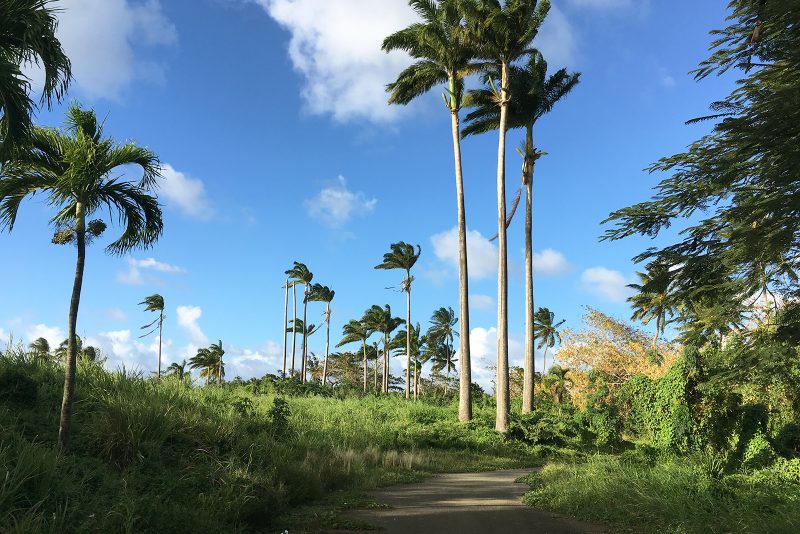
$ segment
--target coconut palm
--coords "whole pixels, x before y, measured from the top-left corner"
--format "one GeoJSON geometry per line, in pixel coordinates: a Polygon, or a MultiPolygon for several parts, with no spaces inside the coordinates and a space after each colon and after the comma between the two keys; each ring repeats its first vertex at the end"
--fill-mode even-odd
{"type": "Polygon", "coordinates": [[[640,320],[644,325],[655,319],[655,332],[652,343],[652,351],[657,353],[659,336],[668,322],[668,317],[673,316],[676,310],[676,305],[671,297],[669,289],[670,283],[669,271],[666,266],[659,264],[649,265],[645,273],[637,272],[639,284],[628,284],[630,288],[634,289],[638,292],[628,299],[634,310],[631,320],[640,320]]]}
{"type": "Polygon", "coordinates": [[[569,387],[572,383],[572,379],[567,376],[569,373],[569,369],[557,365],[553,365],[542,379],[543,385],[551,391],[554,400],[557,405],[561,405],[569,391],[569,387]]]}
{"type": "Polygon", "coordinates": [[[561,342],[559,327],[566,321],[555,322],[555,314],[547,308],[541,307],[537,310],[534,319],[534,338],[539,341],[537,348],[541,349],[544,348],[543,364],[542,371],[546,373],[546,363],[547,349],[552,347],[557,343],[561,342]]]}
{"type": "MultiPolygon", "coordinates": [[[[99,352],[96,347],[83,345],[83,339],[76,335],[74,345],[77,351],[77,358],[84,361],[95,362],[97,359],[99,352]]],[[[56,359],[65,362],[69,361],[70,348],[69,339],[64,339],[55,350],[53,353],[56,359]]]]}
{"type": "MultiPolygon", "coordinates": [[[[417,261],[421,253],[421,248],[418,244],[415,251],[414,246],[401,241],[390,245],[390,252],[384,253],[383,262],[375,267],[375,269],[402,269],[406,271],[406,277],[401,283],[401,290],[407,293],[407,313],[406,324],[411,325],[411,286],[414,278],[411,274],[411,270],[417,261]]],[[[411,348],[411,330],[410,328],[407,337],[407,348],[406,352],[407,358],[406,381],[405,391],[406,401],[410,398],[410,371],[412,353],[411,348]]]]}
{"type": "Polygon", "coordinates": [[[200,369],[200,377],[205,379],[205,384],[208,385],[211,380],[215,380],[218,385],[221,384],[225,374],[225,370],[223,358],[225,352],[222,346],[221,340],[205,348],[198,349],[196,355],[189,360],[189,366],[193,369],[200,369]]]}
{"type": "MultiPolygon", "coordinates": [[[[307,313],[308,297],[310,289],[310,285],[313,278],[313,274],[305,264],[295,261],[293,267],[284,273],[296,283],[301,283],[304,285],[303,310],[303,323],[307,323],[307,313]]],[[[303,334],[303,350],[301,354],[301,381],[305,383],[306,379],[307,351],[307,333],[303,334]]]]}
{"type": "MultiPolygon", "coordinates": [[[[525,129],[525,140],[521,152],[523,158],[521,186],[507,221],[507,226],[516,209],[522,188],[526,190],[525,215],[526,328],[523,385],[523,414],[533,409],[535,367],[534,360],[533,320],[534,310],[532,243],[532,208],[533,178],[535,162],[542,154],[534,144],[534,126],[539,118],[550,112],[558,101],[568,94],[579,82],[580,73],[569,73],[563,68],[547,77],[547,64],[540,53],[534,49],[527,63],[521,66],[513,65],[509,66],[508,81],[510,94],[514,95],[508,105],[507,129],[525,129]]],[[[466,98],[467,102],[473,109],[467,116],[469,123],[464,129],[463,136],[498,130],[500,121],[500,111],[497,105],[494,92],[490,87],[469,92],[466,98]]],[[[502,75],[496,67],[488,73],[488,79],[499,79],[502,75]]]]}
{"type": "MultiPolygon", "coordinates": [[[[415,401],[418,396],[418,384],[419,368],[421,364],[421,352],[427,352],[423,348],[426,342],[425,336],[421,334],[420,326],[418,322],[416,326],[412,325],[410,329],[401,329],[395,336],[390,343],[390,347],[395,350],[395,355],[406,355],[408,364],[409,371],[413,364],[414,372],[413,380],[414,386],[414,395],[415,401]]],[[[407,381],[411,381],[411,376],[407,371],[407,381]]]]}
{"type": "Polygon", "coordinates": [[[49,106],[53,100],[60,100],[65,93],[71,78],[71,65],[56,35],[57,20],[55,8],[50,0],[0,0],[0,137],[8,142],[9,146],[23,140],[31,130],[31,117],[35,104],[30,97],[31,87],[29,80],[21,71],[22,65],[35,64],[41,67],[44,74],[41,103],[49,106]]]}
{"type": "Polygon", "coordinates": [[[337,348],[347,344],[359,341],[362,343],[363,361],[363,392],[367,392],[368,369],[367,348],[367,340],[373,332],[367,325],[364,320],[357,320],[353,319],[343,326],[343,336],[341,340],[336,346],[337,348]]]}
{"type": "MultiPolygon", "coordinates": [[[[317,326],[313,324],[306,324],[301,318],[296,318],[289,321],[289,325],[287,328],[287,332],[291,331],[302,336],[301,354],[308,354],[308,349],[307,345],[309,337],[317,331],[321,326],[317,326]]],[[[301,369],[302,376],[300,381],[305,382],[305,377],[306,369],[304,365],[301,369]]]]}
{"type": "Polygon", "coordinates": [[[389,369],[389,361],[390,339],[391,334],[396,328],[405,323],[405,320],[392,316],[390,304],[386,304],[382,309],[379,305],[374,305],[365,312],[364,319],[366,325],[374,332],[379,332],[383,334],[383,372],[382,391],[385,393],[389,391],[390,374],[389,369]]]}
{"type": "Polygon", "coordinates": [[[176,376],[179,380],[183,380],[186,375],[186,371],[187,361],[184,359],[181,364],[174,362],[169,365],[165,371],[165,377],[176,376]]]}
{"type": "Polygon", "coordinates": [[[157,329],[159,333],[157,372],[157,379],[161,378],[162,339],[163,333],[164,309],[164,301],[163,296],[156,294],[147,297],[139,304],[145,306],[145,311],[154,311],[159,313],[158,317],[153,321],[141,327],[143,330],[148,329],[152,329],[139,337],[141,338],[146,337],[152,333],[157,329]]]}
{"type": "Polygon", "coordinates": [[[445,106],[450,115],[455,169],[459,263],[459,306],[461,321],[461,340],[460,349],[461,371],[459,417],[460,421],[469,421],[472,417],[471,388],[471,366],[469,336],[469,325],[467,237],[463,182],[459,116],[462,103],[465,76],[475,72],[474,51],[467,41],[463,12],[463,0],[410,0],[409,4],[423,20],[391,35],[384,40],[383,47],[384,51],[403,50],[410,54],[416,61],[400,73],[396,81],[386,86],[390,94],[389,102],[393,104],[406,104],[437,86],[446,84],[446,91],[443,95],[445,106]]]}
{"type": "Polygon", "coordinates": [[[325,385],[327,381],[328,362],[330,345],[330,322],[331,310],[330,305],[336,293],[328,287],[320,284],[314,284],[311,288],[308,295],[308,300],[311,301],[323,302],[327,305],[324,314],[324,320],[327,328],[326,335],[326,347],[322,378],[322,384],[325,385]]]}
{"type": "Polygon", "coordinates": [[[33,354],[36,359],[45,360],[49,359],[50,355],[50,345],[46,338],[40,337],[35,340],[28,345],[33,354]]]}
{"type": "Polygon", "coordinates": [[[445,368],[447,382],[445,390],[445,393],[449,387],[449,380],[450,372],[454,369],[453,360],[454,352],[452,348],[453,346],[454,337],[459,335],[454,328],[459,319],[452,308],[441,307],[433,312],[431,319],[431,325],[427,333],[427,337],[429,341],[429,345],[436,345],[441,343],[443,350],[439,350],[432,356],[434,360],[434,370],[440,371],[445,368]],[[437,358],[443,355],[445,357],[442,362],[437,358]]]}
{"type": "Polygon", "coordinates": [[[497,406],[496,431],[508,432],[510,411],[508,355],[508,276],[506,227],[505,150],[509,101],[513,96],[509,90],[509,66],[530,52],[531,44],[550,7],[549,0],[509,0],[503,3],[498,0],[479,0],[478,2],[465,4],[469,30],[469,38],[475,45],[479,56],[487,61],[487,75],[498,66],[500,71],[500,88],[494,88],[494,99],[499,108],[499,134],[497,168],[498,230],[498,286],[497,361],[496,398],[497,406]]]}
{"type": "Polygon", "coordinates": [[[456,370],[455,363],[455,352],[450,344],[440,337],[432,337],[429,329],[426,338],[426,343],[424,347],[424,357],[425,361],[431,361],[433,372],[441,375],[443,371],[445,375],[444,394],[448,393],[450,382],[450,373],[456,370]]]}
{"type": "MultiPolygon", "coordinates": [[[[0,230],[13,228],[21,201],[27,196],[42,192],[57,211],[52,220],[56,227],[53,241],[58,244],[75,243],[77,247],[77,262],[69,311],[68,340],[76,339],[77,318],[83,280],[87,242],[100,236],[107,226],[101,219],[88,221],[93,214],[107,210],[112,218],[125,228],[122,235],[105,249],[108,253],[121,255],[138,248],[148,248],[156,242],[163,230],[162,213],[154,193],[160,173],[160,166],[156,154],[133,143],[118,145],[110,138],[103,138],[103,125],[98,122],[94,112],[72,105],[67,114],[67,129],[33,128],[29,136],[30,150],[16,151],[2,161],[0,183],[0,230]],[[138,165],[143,171],[143,177],[135,182],[123,181],[118,173],[119,166],[138,165]]],[[[66,364],[65,381],[59,432],[59,447],[64,451],[68,447],[75,379],[75,362],[78,348],[73,344],[66,364]]]]}

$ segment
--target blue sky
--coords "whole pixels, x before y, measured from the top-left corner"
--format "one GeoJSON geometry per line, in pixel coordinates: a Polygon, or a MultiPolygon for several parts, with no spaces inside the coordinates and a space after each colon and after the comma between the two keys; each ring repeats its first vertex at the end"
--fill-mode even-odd
{"type": "MultiPolygon", "coordinates": [[[[151,320],[137,304],[148,294],[161,293],[167,302],[164,365],[192,356],[198,347],[221,338],[228,349],[228,376],[259,376],[280,367],[284,271],[296,260],[306,262],[318,281],[335,289],[331,337],[337,340],[342,324],[371,305],[390,303],[395,314],[405,316],[405,295],[384,288],[399,284],[401,273],[373,269],[392,242],[402,240],[422,245],[413,292],[413,321],[425,322],[437,306],[457,306],[455,199],[449,119],[437,91],[407,107],[387,106],[383,86],[410,61],[401,54],[386,55],[378,49],[383,36],[415,20],[404,0],[61,0],[59,35],[73,62],[75,80],[67,100],[93,107],[106,121],[106,131],[120,141],[133,139],[158,153],[165,167],[160,197],[164,207],[166,232],[155,248],[120,258],[105,256],[101,242],[89,249],[78,332],[103,349],[110,367],[155,369],[154,339],[138,340],[139,326],[151,320]]],[[[708,125],[684,126],[732,88],[733,79],[724,76],[695,83],[688,74],[707,54],[710,29],[723,27],[725,1],[553,0],[554,7],[536,43],[553,69],[563,66],[582,72],[581,85],[536,126],[536,142],[548,155],[537,163],[534,190],[534,248],[537,253],[536,306],[546,306],[577,329],[585,304],[627,319],[627,289],[636,269],[629,258],[654,243],[646,238],[600,244],[601,221],[614,209],[645,199],[658,178],[641,171],[659,157],[673,154],[707,131],[708,125]]],[[[0,297],[0,338],[29,341],[42,335],[54,343],[64,339],[75,249],[50,245],[49,208],[40,198],[25,202],[13,233],[0,234],[0,276],[9,281],[0,297]]],[[[496,133],[463,142],[466,203],[470,242],[472,343],[476,378],[486,386],[491,381],[488,366],[495,356],[496,250],[488,240],[496,227],[496,133]]],[[[524,320],[522,218],[509,229],[511,364],[521,362],[524,320]]],[[[510,134],[506,186],[511,199],[519,183],[518,132],[510,134]]],[[[60,125],[65,105],[38,112],[39,124],[60,125]]],[[[324,353],[324,334],[312,336],[311,352],[324,353]]],[[[319,324],[323,305],[312,304],[308,320],[319,324]]]]}

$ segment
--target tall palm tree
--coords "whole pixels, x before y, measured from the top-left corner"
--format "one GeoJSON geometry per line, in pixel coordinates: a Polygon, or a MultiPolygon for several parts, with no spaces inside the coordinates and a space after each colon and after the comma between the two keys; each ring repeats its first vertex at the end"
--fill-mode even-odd
{"type": "MultiPolygon", "coordinates": [[[[525,310],[526,324],[522,412],[527,413],[533,409],[535,367],[533,334],[534,298],[532,247],[532,208],[533,178],[535,162],[543,154],[534,144],[534,126],[538,119],[551,111],[557,102],[569,93],[579,82],[580,73],[569,73],[563,68],[547,77],[547,65],[540,52],[533,50],[527,63],[521,66],[513,65],[509,67],[509,90],[513,97],[508,106],[507,129],[525,129],[525,140],[521,152],[523,156],[522,185],[526,192],[525,213],[525,236],[526,306],[525,310]]],[[[490,87],[469,92],[466,98],[467,102],[473,109],[467,116],[469,123],[463,130],[464,137],[499,129],[500,113],[493,92],[490,87]]],[[[489,79],[498,79],[502,75],[496,67],[489,74],[489,79]]],[[[514,206],[507,220],[507,226],[514,212],[514,206]]]]}
{"type": "MultiPolygon", "coordinates": [[[[409,370],[413,364],[414,372],[413,376],[414,390],[414,400],[418,398],[419,370],[421,363],[421,357],[422,353],[428,353],[423,349],[426,342],[425,336],[421,334],[421,329],[418,322],[417,325],[402,329],[395,336],[390,345],[395,351],[395,355],[406,355],[408,358],[409,370]],[[409,338],[411,342],[408,343],[409,338]]],[[[411,381],[411,376],[407,374],[407,380],[411,381]]]]}
{"type": "Polygon", "coordinates": [[[560,331],[559,329],[565,321],[555,322],[555,314],[547,308],[541,307],[537,310],[534,319],[534,338],[539,341],[537,348],[544,350],[542,373],[546,372],[546,363],[547,349],[553,347],[557,342],[561,343],[560,331]]]}
{"type": "Polygon", "coordinates": [[[187,361],[184,359],[181,364],[174,362],[169,365],[165,371],[165,376],[176,376],[179,380],[183,380],[186,375],[186,371],[187,361]]]}
{"type": "Polygon", "coordinates": [[[531,44],[550,7],[549,0],[508,0],[502,4],[499,0],[480,0],[476,3],[466,4],[468,25],[470,29],[470,38],[474,43],[481,58],[487,60],[486,69],[487,75],[499,66],[500,76],[500,87],[494,90],[495,101],[499,108],[499,135],[497,165],[498,239],[498,299],[496,400],[497,404],[496,430],[504,433],[508,431],[510,412],[508,355],[508,276],[506,222],[505,161],[508,108],[512,95],[509,90],[509,66],[530,52],[531,44]]]}
{"type": "MultiPolygon", "coordinates": [[[[307,323],[307,313],[308,297],[310,289],[310,284],[313,278],[313,274],[305,264],[295,261],[293,267],[284,273],[296,283],[301,283],[304,285],[303,310],[303,323],[307,323]]],[[[307,333],[303,334],[303,350],[301,356],[301,381],[305,383],[306,379],[307,347],[307,333]]]]}
{"type": "Polygon", "coordinates": [[[145,305],[145,311],[155,311],[159,313],[158,317],[150,323],[141,327],[143,329],[151,329],[150,331],[140,336],[140,338],[146,337],[158,329],[159,337],[157,371],[157,379],[161,378],[162,341],[163,333],[164,309],[164,298],[159,294],[154,294],[147,297],[143,301],[138,304],[145,305]]]}
{"type": "Polygon", "coordinates": [[[430,329],[426,337],[426,342],[424,346],[424,361],[432,361],[432,370],[436,373],[442,373],[443,370],[445,375],[444,394],[448,393],[450,382],[450,373],[456,370],[454,363],[455,352],[450,344],[440,337],[432,336],[430,329]]]}
{"type": "Polygon", "coordinates": [[[363,392],[367,392],[368,369],[367,350],[367,340],[373,332],[367,325],[364,319],[360,320],[352,319],[343,326],[343,337],[336,346],[337,348],[350,343],[361,341],[362,345],[363,359],[363,392]]]}
{"type": "MultiPolygon", "coordinates": [[[[306,324],[301,318],[296,318],[289,321],[290,324],[287,328],[287,332],[291,331],[301,335],[302,337],[301,354],[308,354],[308,349],[307,345],[309,337],[317,331],[321,326],[317,326],[313,324],[306,324]]],[[[306,380],[305,374],[306,370],[304,365],[301,369],[301,382],[305,382],[306,380]]]]}
{"type": "Polygon", "coordinates": [[[222,384],[222,380],[225,375],[225,370],[223,358],[225,352],[222,346],[221,340],[208,346],[210,347],[198,349],[196,355],[189,360],[189,366],[193,369],[200,369],[200,377],[205,379],[205,384],[208,385],[211,380],[215,380],[218,385],[222,384]]]}
{"type": "MultiPolygon", "coordinates": [[[[3,159],[0,174],[0,230],[13,228],[21,201],[28,195],[43,193],[49,197],[49,203],[58,210],[52,220],[57,230],[52,241],[59,244],[75,243],[77,247],[77,260],[69,313],[68,340],[74,341],[83,279],[87,241],[100,236],[107,226],[102,220],[88,220],[93,214],[107,210],[115,221],[125,228],[122,235],[105,249],[108,253],[122,255],[132,250],[151,247],[163,232],[162,213],[154,193],[160,173],[160,165],[156,154],[133,143],[118,145],[110,138],[103,138],[103,125],[99,123],[94,112],[72,105],[67,114],[67,129],[33,128],[29,136],[30,150],[12,152],[11,157],[3,159]],[[142,178],[135,182],[123,181],[118,174],[119,167],[134,164],[143,170],[142,178]]],[[[68,447],[74,391],[77,346],[72,342],[67,362],[59,431],[59,447],[64,451],[68,447]]]]}
{"type": "MultiPolygon", "coordinates": [[[[288,308],[288,295],[290,284],[289,280],[287,279],[284,285],[285,293],[284,309],[283,336],[283,359],[282,374],[284,378],[286,376],[287,360],[287,336],[288,308]]],[[[296,317],[296,308],[294,314],[296,317]]],[[[296,299],[295,304],[296,306],[296,299]]]]}
{"type": "Polygon", "coordinates": [[[71,80],[71,65],[56,35],[57,22],[56,13],[59,9],[53,8],[51,0],[0,0],[0,137],[13,146],[26,137],[32,127],[31,116],[35,105],[30,96],[31,88],[29,80],[20,69],[24,64],[38,64],[44,72],[44,81],[41,102],[50,105],[53,100],[61,100],[71,80]]]}
{"type": "MultiPolygon", "coordinates": [[[[418,244],[415,251],[414,246],[401,241],[390,245],[390,252],[384,254],[383,262],[376,266],[375,269],[402,269],[406,271],[406,277],[401,283],[401,290],[407,293],[407,313],[406,324],[411,325],[411,286],[414,278],[411,274],[411,270],[417,261],[421,253],[421,248],[418,244]]],[[[407,358],[406,380],[405,395],[407,401],[410,397],[411,347],[411,328],[407,333],[407,348],[406,352],[407,358]]]]}
{"type": "Polygon", "coordinates": [[[657,345],[660,335],[668,321],[668,316],[673,316],[676,310],[676,305],[670,294],[670,280],[668,267],[660,264],[650,264],[645,273],[637,272],[639,284],[628,284],[630,288],[634,289],[638,292],[627,300],[632,303],[634,311],[631,320],[640,320],[644,324],[648,324],[653,318],[656,322],[656,328],[652,343],[652,351],[657,351],[657,345]]]}
{"type": "Polygon", "coordinates": [[[34,357],[40,360],[45,360],[49,359],[50,355],[50,345],[46,338],[40,337],[32,342],[29,346],[30,349],[33,353],[34,357]]]}
{"type": "Polygon", "coordinates": [[[312,301],[322,302],[326,303],[326,309],[324,313],[324,320],[327,328],[326,337],[326,347],[322,378],[322,384],[325,385],[327,380],[329,351],[330,347],[330,322],[331,310],[330,305],[336,293],[328,287],[320,284],[315,284],[310,288],[308,299],[312,301]]]}
{"type": "Polygon", "coordinates": [[[471,365],[469,335],[469,301],[466,216],[465,211],[459,117],[464,89],[464,78],[476,70],[474,49],[468,44],[462,4],[465,0],[409,0],[409,5],[422,17],[422,22],[414,24],[389,36],[384,40],[383,47],[384,51],[399,50],[407,51],[416,61],[400,73],[396,81],[386,86],[390,94],[389,102],[393,104],[406,104],[437,86],[446,84],[446,91],[443,95],[445,106],[450,115],[455,169],[459,263],[459,307],[461,320],[459,421],[469,421],[472,417],[471,386],[471,365]]]}
{"type": "Polygon", "coordinates": [[[370,329],[375,332],[379,332],[383,334],[383,372],[382,391],[386,394],[389,390],[390,375],[389,368],[389,361],[390,339],[391,334],[396,328],[405,323],[405,320],[398,317],[393,317],[390,305],[386,304],[382,309],[379,305],[374,305],[365,312],[364,320],[370,329]]]}
{"type": "Polygon", "coordinates": [[[434,368],[437,370],[446,369],[446,381],[445,393],[449,387],[449,378],[451,370],[454,367],[452,361],[454,352],[452,348],[453,346],[454,337],[459,335],[454,328],[458,320],[453,309],[449,307],[441,307],[433,312],[431,319],[431,323],[427,335],[430,344],[434,345],[440,341],[446,350],[442,351],[438,351],[438,355],[444,354],[445,358],[444,362],[439,362],[434,355],[435,362],[434,368]]]}

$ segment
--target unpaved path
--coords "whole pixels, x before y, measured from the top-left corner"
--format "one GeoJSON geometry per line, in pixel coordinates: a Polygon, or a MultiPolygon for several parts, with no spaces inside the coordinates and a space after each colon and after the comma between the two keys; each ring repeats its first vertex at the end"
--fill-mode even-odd
{"type": "Polygon", "coordinates": [[[440,534],[519,533],[555,534],[588,533],[595,534],[606,532],[603,528],[562,517],[526,506],[520,501],[528,486],[514,482],[518,477],[531,473],[531,468],[477,473],[450,474],[437,476],[418,483],[394,486],[372,493],[375,501],[390,507],[365,510],[355,510],[347,513],[346,517],[382,528],[385,533],[421,534],[430,533],[440,534]]]}

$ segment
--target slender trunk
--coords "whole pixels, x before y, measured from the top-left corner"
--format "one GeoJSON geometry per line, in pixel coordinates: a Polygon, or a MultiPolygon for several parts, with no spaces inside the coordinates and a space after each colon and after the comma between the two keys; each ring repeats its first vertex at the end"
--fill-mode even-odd
{"type": "Polygon", "coordinates": [[[384,358],[383,381],[383,392],[388,394],[389,388],[389,338],[387,333],[384,339],[384,358]]]}
{"type": "MultiPolygon", "coordinates": [[[[451,125],[453,142],[456,185],[459,252],[459,306],[460,328],[460,347],[459,351],[460,365],[459,392],[459,421],[466,422],[472,420],[471,377],[470,334],[469,309],[468,296],[469,292],[467,250],[467,236],[464,195],[458,107],[451,106],[451,125]]],[[[450,78],[450,88],[454,87],[454,79],[450,78]]]]}
{"type": "Polygon", "coordinates": [[[284,378],[286,376],[287,364],[287,346],[288,306],[289,279],[286,280],[285,291],[284,313],[283,334],[283,359],[282,374],[284,378]]]}
{"type": "Polygon", "coordinates": [[[325,358],[323,368],[323,373],[322,382],[323,386],[326,385],[327,378],[328,362],[329,355],[330,337],[330,303],[328,302],[326,306],[326,325],[327,329],[326,336],[326,347],[325,358]]]}
{"type": "Polygon", "coordinates": [[[503,433],[508,432],[510,411],[509,390],[508,359],[508,311],[507,298],[508,294],[507,265],[506,208],[505,177],[505,150],[507,119],[508,95],[507,91],[508,83],[508,64],[504,61],[501,66],[501,89],[497,176],[498,226],[498,300],[497,345],[496,411],[496,431],[503,433]]]}
{"type": "Polygon", "coordinates": [[[532,189],[533,167],[533,138],[532,125],[528,125],[526,132],[526,137],[522,175],[522,182],[526,190],[525,215],[525,342],[522,413],[530,413],[533,409],[535,393],[535,357],[533,329],[534,325],[534,301],[532,247],[532,189]]]}
{"type": "Polygon", "coordinates": [[[452,364],[451,362],[452,346],[448,343],[448,353],[446,365],[446,380],[444,389],[444,393],[447,394],[449,391],[449,383],[450,369],[452,364]]]}
{"type": "Polygon", "coordinates": [[[418,397],[419,381],[419,367],[417,362],[415,362],[414,365],[414,401],[417,401],[418,397]]]}
{"type": "Polygon", "coordinates": [[[406,351],[407,357],[406,382],[405,395],[406,400],[409,400],[410,396],[411,366],[411,282],[410,271],[407,271],[407,329],[406,351]]]}
{"type": "Polygon", "coordinates": [[[218,364],[217,373],[217,385],[221,387],[222,381],[222,356],[220,356],[218,364]]]}
{"type": "Polygon", "coordinates": [[[292,333],[292,351],[291,376],[294,377],[295,373],[296,349],[296,322],[297,314],[296,291],[296,284],[292,283],[293,301],[293,310],[292,333]]]}
{"type": "Polygon", "coordinates": [[[661,327],[661,316],[659,315],[656,319],[656,330],[653,338],[652,347],[653,352],[657,352],[658,347],[657,345],[661,327]]]}
{"type": "Polygon", "coordinates": [[[367,355],[366,344],[366,339],[362,340],[363,356],[363,390],[365,394],[367,391],[368,369],[367,355]]]}
{"type": "Polygon", "coordinates": [[[69,311],[68,326],[68,353],[65,365],[65,377],[59,427],[58,447],[61,452],[66,452],[69,447],[69,443],[76,374],[77,348],[76,328],[85,264],[86,243],[85,238],[85,215],[83,203],[78,202],[76,208],[76,224],[75,228],[77,240],[77,256],[76,267],[69,311]]]}
{"type": "Polygon", "coordinates": [[[377,395],[378,391],[378,378],[379,356],[380,358],[377,348],[377,344],[374,344],[375,350],[375,356],[376,358],[374,370],[374,391],[377,395]]]}
{"type": "Polygon", "coordinates": [[[158,354],[157,375],[159,382],[161,378],[161,371],[162,349],[163,327],[163,321],[164,317],[163,308],[160,312],[159,323],[159,339],[158,354]]]}
{"type": "Polygon", "coordinates": [[[546,344],[545,347],[543,358],[543,363],[542,372],[543,376],[546,371],[546,359],[548,346],[546,344]]]}
{"type": "Polygon", "coordinates": [[[306,282],[304,292],[303,327],[304,325],[303,336],[303,345],[301,369],[302,375],[301,382],[306,382],[307,366],[307,351],[308,335],[307,312],[309,286],[306,282]]]}

